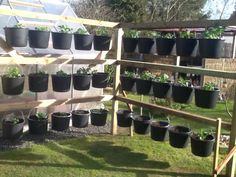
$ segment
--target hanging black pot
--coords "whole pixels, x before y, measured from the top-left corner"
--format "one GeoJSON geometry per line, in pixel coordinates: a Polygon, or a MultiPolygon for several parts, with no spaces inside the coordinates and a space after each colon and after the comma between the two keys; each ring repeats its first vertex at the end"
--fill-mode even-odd
{"type": "Polygon", "coordinates": [[[68,92],[70,90],[71,82],[71,75],[62,75],[64,76],[54,74],[50,76],[52,77],[52,83],[53,91],[60,92],[68,92]]]}
{"type": "Polygon", "coordinates": [[[14,123],[10,120],[8,118],[4,118],[6,119],[3,119],[2,126],[2,135],[4,139],[14,140],[20,138],[21,135],[23,134],[24,120],[23,118],[16,118],[20,121],[18,123],[14,123]]]}
{"type": "Polygon", "coordinates": [[[28,29],[26,28],[9,27],[8,27],[5,28],[5,33],[6,41],[9,46],[16,47],[26,47],[27,45],[28,33],[28,29]]]}
{"type": "Polygon", "coordinates": [[[199,39],[199,52],[201,57],[204,58],[220,58],[222,57],[222,53],[221,49],[223,48],[224,42],[223,40],[219,39],[199,39]]]}
{"type": "Polygon", "coordinates": [[[136,81],[136,90],[138,94],[144,95],[148,95],[150,91],[152,85],[152,81],[150,80],[145,80],[137,78],[136,77],[135,83],[136,81]]]}
{"type": "Polygon", "coordinates": [[[105,51],[109,50],[110,46],[111,37],[109,36],[99,36],[95,35],[94,38],[94,50],[99,51],[105,51]]]}
{"type": "Polygon", "coordinates": [[[92,86],[96,88],[106,88],[108,84],[109,78],[109,74],[107,73],[99,72],[92,75],[92,86]]]}
{"type": "Polygon", "coordinates": [[[46,134],[48,129],[48,118],[40,119],[38,119],[36,115],[31,115],[28,119],[29,133],[35,135],[39,135],[46,134]]]}
{"type": "Polygon", "coordinates": [[[92,46],[93,39],[93,35],[80,34],[76,34],[75,32],[74,37],[74,41],[75,49],[78,50],[91,50],[92,46]]]}
{"type": "Polygon", "coordinates": [[[106,123],[107,118],[108,110],[104,109],[92,109],[90,110],[91,114],[91,124],[95,126],[104,126],[106,123]]]}
{"type": "Polygon", "coordinates": [[[214,145],[215,141],[215,139],[213,135],[207,135],[205,139],[204,140],[200,140],[198,136],[193,134],[191,137],[191,151],[194,155],[202,157],[206,157],[210,156],[213,150],[214,145]]]}
{"type": "Polygon", "coordinates": [[[172,97],[174,101],[175,102],[179,103],[183,103],[187,104],[191,103],[194,91],[192,87],[189,87],[177,85],[173,85],[172,88],[172,97]]]}
{"type": "Polygon", "coordinates": [[[63,131],[68,129],[69,127],[70,120],[71,116],[71,113],[63,112],[54,112],[53,114],[52,112],[51,119],[52,129],[58,131],[63,131]]]}
{"type": "Polygon", "coordinates": [[[172,84],[170,83],[163,83],[155,81],[152,82],[153,88],[153,93],[155,97],[160,98],[170,98],[172,93],[172,84]]]}
{"type": "Polygon", "coordinates": [[[191,56],[192,52],[193,52],[195,47],[197,43],[197,40],[195,39],[191,39],[177,38],[176,41],[176,50],[177,56],[191,56]]]}
{"type": "Polygon", "coordinates": [[[138,39],[136,38],[130,38],[124,37],[126,38],[123,38],[124,51],[127,53],[133,53],[134,52],[136,48],[138,43],[138,39]]]}
{"type": "Polygon", "coordinates": [[[50,35],[50,31],[45,31],[33,30],[29,30],[29,44],[31,48],[48,48],[48,44],[50,35]]]}
{"type": "Polygon", "coordinates": [[[148,134],[150,131],[150,117],[146,116],[138,116],[134,118],[134,129],[135,133],[145,135],[143,134],[148,134]]]}
{"type": "Polygon", "coordinates": [[[72,34],[70,33],[53,32],[52,32],[52,36],[53,46],[54,49],[60,49],[67,50],[71,48],[72,34]]]}
{"type": "Polygon", "coordinates": [[[175,39],[168,39],[162,38],[158,38],[156,39],[156,43],[157,51],[158,55],[170,55],[171,52],[175,43],[175,39]]]}
{"type": "Polygon", "coordinates": [[[187,147],[190,138],[189,138],[192,132],[191,129],[183,126],[174,126],[169,128],[169,142],[172,147],[179,148],[183,148],[187,147]]]}
{"type": "Polygon", "coordinates": [[[122,90],[127,91],[131,91],[133,87],[135,82],[135,78],[133,78],[122,75],[120,77],[121,87],[122,85],[122,90]]]}
{"type": "Polygon", "coordinates": [[[117,123],[119,127],[130,127],[132,124],[133,112],[132,112],[128,110],[118,110],[117,113],[117,123]]]}
{"type": "Polygon", "coordinates": [[[165,121],[155,121],[157,122],[152,122],[151,125],[151,138],[156,141],[164,141],[168,140],[169,136],[168,127],[169,129],[169,123],[165,121]]]}
{"type": "Polygon", "coordinates": [[[18,95],[23,93],[24,83],[25,77],[23,76],[15,78],[10,78],[5,75],[3,75],[2,78],[2,85],[3,93],[9,95],[18,95]]]}
{"type": "Polygon", "coordinates": [[[29,81],[29,90],[32,92],[44,92],[48,90],[48,79],[49,75],[47,74],[42,74],[44,75],[36,73],[31,73],[31,75],[30,73],[28,77],[29,81]]]}
{"type": "Polygon", "coordinates": [[[139,38],[138,41],[138,45],[139,53],[148,54],[149,54],[154,43],[154,40],[150,38],[139,38]]]}
{"type": "Polygon", "coordinates": [[[195,102],[196,106],[204,108],[214,108],[216,106],[216,102],[217,102],[219,94],[219,90],[210,91],[208,90],[199,89],[195,89],[195,102]]]}
{"type": "Polygon", "coordinates": [[[88,126],[88,121],[90,114],[90,112],[86,110],[76,110],[72,111],[72,126],[79,128],[84,128],[88,126]]]}
{"type": "Polygon", "coordinates": [[[73,85],[75,90],[89,90],[90,88],[90,84],[92,75],[88,74],[73,74],[73,85]]]}

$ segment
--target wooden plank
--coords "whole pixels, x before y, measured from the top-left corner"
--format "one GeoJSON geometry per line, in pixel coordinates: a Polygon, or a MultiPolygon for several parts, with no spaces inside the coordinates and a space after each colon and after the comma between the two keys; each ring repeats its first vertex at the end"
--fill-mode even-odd
{"type": "MultiPolygon", "coordinates": [[[[199,122],[205,123],[210,125],[215,126],[217,125],[217,120],[210,118],[198,115],[194,115],[194,114],[181,111],[172,109],[167,107],[161,106],[155,104],[145,103],[131,99],[122,97],[123,96],[115,96],[114,99],[127,103],[128,103],[139,106],[144,107],[148,109],[157,110],[161,112],[166,113],[172,115],[173,115],[186,119],[194,121],[199,122]]],[[[222,122],[222,128],[224,128],[226,130],[230,130],[231,128],[231,124],[227,122],[222,122]]]]}
{"type": "Polygon", "coordinates": [[[42,8],[45,6],[43,4],[39,4],[27,2],[15,0],[9,0],[9,3],[20,6],[26,6],[38,8],[42,8]]]}
{"type": "Polygon", "coordinates": [[[62,16],[58,15],[34,12],[25,11],[21,10],[16,10],[0,8],[0,14],[2,15],[17,16],[30,18],[37,19],[58,21],[62,21],[67,22],[84,24],[94,26],[101,26],[108,27],[112,28],[118,25],[118,23],[105,21],[96,20],[80,18],[69,16],[62,16]]]}
{"type": "Polygon", "coordinates": [[[232,50],[232,58],[235,59],[236,51],[236,31],[233,36],[232,50]]]}
{"type": "Polygon", "coordinates": [[[47,22],[32,21],[19,20],[19,24],[20,23],[26,26],[26,25],[35,26],[35,27],[40,26],[44,26],[51,27],[55,25],[55,23],[47,22]]]}
{"type": "Polygon", "coordinates": [[[121,60],[116,62],[119,64],[129,66],[137,67],[150,68],[154,68],[171,72],[175,72],[190,73],[200,75],[206,75],[215,77],[224,78],[236,79],[236,72],[227,71],[217,70],[213,70],[200,68],[194,67],[176,66],[164,64],[160,64],[136,61],[121,60]]]}
{"type": "Polygon", "coordinates": [[[113,99],[113,96],[111,95],[100,95],[102,96],[97,96],[80,98],[76,98],[62,99],[58,100],[54,99],[41,100],[33,101],[24,101],[16,103],[1,103],[0,106],[0,112],[10,111],[17,110],[23,110],[35,108],[45,108],[55,106],[63,105],[68,104],[72,104],[90,102],[109,101],[113,99]]]}

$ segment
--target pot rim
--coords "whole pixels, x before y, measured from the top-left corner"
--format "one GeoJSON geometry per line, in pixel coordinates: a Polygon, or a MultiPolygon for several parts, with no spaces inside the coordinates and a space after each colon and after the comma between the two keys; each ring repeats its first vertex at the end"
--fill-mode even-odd
{"type": "Polygon", "coordinates": [[[56,117],[65,118],[70,118],[72,115],[72,113],[68,112],[54,112],[50,115],[52,116],[52,115],[56,117]],[[54,115],[57,113],[65,113],[69,115],[64,116],[58,115],[54,115]]]}
{"type": "Polygon", "coordinates": [[[168,128],[169,131],[177,133],[177,132],[173,129],[177,127],[181,128],[185,128],[189,130],[188,132],[178,132],[181,134],[188,134],[188,135],[192,134],[192,132],[191,128],[184,126],[180,125],[177,125],[173,126],[169,126],[169,130],[168,128]]]}
{"type": "Polygon", "coordinates": [[[96,114],[96,113],[92,112],[95,110],[101,110],[103,111],[98,113],[97,114],[108,113],[110,111],[107,109],[90,109],[90,113],[93,114],[91,113],[96,114]]]}
{"type": "Polygon", "coordinates": [[[12,125],[18,125],[24,123],[25,123],[25,119],[23,118],[16,117],[20,120],[22,120],[22,122],[18,122],[17,124],[10,123],[10,122],[6,120],[8,118],[4,118],[2,122],[5,124],[12,125]]]}
{"type": "Polygon", "coordinates": [[[205,142],[211,142],[215,141],[215,136],[213,135],[209,135],[213,137],[212,138],[211,140],[204,140],[206,139],[203,140],[197,139],[195,134],[193,132],[190,137],[192,137],[190,138],[196,140],[194,141],[205,142]]]}
{"type": "Polygon", "coordinates": [[[72,116],[73,114],[76,115],[90,115],[90,111],[88,110],[83,109],[80,109],[76,110],[72,110],[71,114],[72,112],[72,116]],[[84,113],[76,113],[76,111],[83,111],[87,113],[82,114],[84,113]]]}
{"type": "Polygon", "coordinates": [[[167,121],[152,121],[150,122],[151,126],[156,127],[164,127],[166,128],[170,127],[170,123],[167,121]],[[160,123],[158,122],[163,122],[168,124],[164,126],[162,126],[158,124],[155,125],[155,123],[160,123]]]}
{"type": "Polygon", "coordinates": [[[13,79],[25,78],[25,75],[23,73],[21,76],[14,78],[7,77],[7,75],[5,74],[0,77],[4,78],[13,79]]]}

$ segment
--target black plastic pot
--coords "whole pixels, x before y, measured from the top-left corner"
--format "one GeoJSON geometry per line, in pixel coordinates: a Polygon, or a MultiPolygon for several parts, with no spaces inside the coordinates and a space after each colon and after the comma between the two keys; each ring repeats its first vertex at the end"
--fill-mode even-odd
{"type": "Polygon", "coordinates": [[[52,79],[52,83],[53,91],[60,92],[68,92],[70,90],[71,82],[71,75],[69,75],[61,76],[55,74],[51,75],[52,79]]]}
{"type": "Polygon", "coordinates": [[[126,91],[131,91],[134,85],[135,81],[135,79],[133,78],[121,75],[120,78],[121,85],[123,90],[126,91]]]}
{"type": "Polygon", "coordinates": [[[109,50],[111,38],[110,36],[99,36],[95,35],[94,38],[94,50],[99,51],[105,51],[109,50]]]}
{"type": "Polygon", "coordinates": [[[169,123],[165,121],[155,121],[157,122],[152,122],[151,125],[151,138],[156,141],[164,141],[168,140],[169,136],[168,127],[169,129],[169,123]]]}
{"type": "Polygon", "coordinates": [[[74,37],[74,41],[75,49],[78,50],[91,50],[93,41],[93,35],[80,34],[76,34],[75,32],[74,37]]]}
{"type": "Polygon", "coordinates": [[[12,78],[6,77],[6,75],[2,76],[2,85],[3,93],[9,95],[18,95],[23,93],[24,83],[25,78],[24,76],[16,78],[12,78]]]}
{"type": "Polygon", "coordinates": [[[19,122],[16,124],[14,124],[6,118],[7,119],[3,119],[2,126],[2,135],[4,139],[14,140],[20,138],[21,135],[23,134],[24,120],[23,118],[19,118],[19,122]]]}
{"type": "Polygon", "coordinates": [[[138,39],[136,38],[123,38],[124,51],[127,53],[133,53],[134,52],[136,48],[138,43],[138,39]]]}
{"type": "Polygon", "coordinates": [[[79,128],[84,128],[88,126],[88,121],[90,114],[90,112],[86,110],[76,110],[72,111],[72,126],[79,128]]]}
{"type": "Polygon", "coordinates": [[[138,94],[147,95],[149,94],[152,84],[152,81],[150,80],[145,80],[137,78],[136,77],[135,83],[136,81],[136,90],[138,94]]]}
{"type": "Polygon", "coordinates": [[[50,35],[50,31],[43,31],[33,30],[29,30],[29,44],[31,48],[48,48],[48,44],[50,35]]]}
{"type": "Polygon", "coordinates": [[[71,116],[71,113],[63,112],[54,112],[53,114],[52,112],[51,119],[52,129],[58,131],[63,131],[68,129],[69,128],[69,124],[71,116]]]}
{"type": "Polygon", "coordinates": [[[179,148],[183,148],[187,147],[190,138],[189,138],[192,132],[191,129],[183,126],[174,126],[169,128],[169,142],[172,147],[179,148]]]}
{"type": "Polygon", "coordinates": [[[39,135],[46,134],[48,129],[48,120],[47,118],[39,120],[36,116],[37,115],[31,115],[28,119],[29,133],[35,135],[39,135]]]}
{"type": "Polygon", "coordinates": [[[204,58],[221,58],[222,56],[222,50],[221,50],[223,47],[224,41],[220,39],[199,39],[199,52],[201,57],[204,58]]]}
{"type": "Polygon", "coordinates": [[[191,56],[192,52],[193,52],[195,47],[197,43],[197,40],[195,39],[189,39],[180,38],[176,39],[176,52],[177,56],[191,56]]]}
{"type": "Polygon", "coordinates": [[[90,84],[92,75],[88,74],[73,74],[73,85],[75,90],[89,90],[90,88],[90,84]]]}
{"type": "Polygon", "coordinates": [[[156,43],[157,51],[158,55],[170,55],[171,52],[175,43],[175,39],[168,39],[162,38],[158,38],[156,39],[156,43]]]}
{"type": "Polygon", "coordinates": [[[28,77],[29,79],[29,90],[32,92],[44,92],[48,90],[48,79],[49,75],[48,74],[40,75],[36,73],[35,75],[35,73],[31,73],[31,75],[30,73],[28,77]]]}
{"type": "Polygon", "coordinates": [[[104,109],[92,109],[90,110],[91,114],[91,124],[95,126],[104,126],[106,123],[107,118],[108,110],[104,109]]]}
{"type": "Polygon", "coordinates": [[[108,84],[109,76],[109,74],[107,73],[97,72],[99,73],[96,73],[92,75],[92,86],[96,88],[106,88],[108,84]]]}
{"type": "Polygon", "coordinates": [[[183,103],[187,104],[191,103],[194,91],[192,87],[188,87],[176,85],[173,85],[172,88],[172,97],[174,101],[175,102],[179,103],[183,103]]]}
{"type": "Polygon", "coordinates": [[[28,33],[28,29],[26,28],[7,27],[5,29],[5,33],[6,41],[9,46],[16,47],[26,47],[27,45],[28,33]]]}
{"type": "Polygon", "coordinates": [[[148,134],[150,131],[150,117],[146,116],[138,116],[134,118],[134,129],[135,133],[145,135],[143,134],[148,134]]]}
{"type": "Polygon", "coordinates": [[[215,139],[213,135],[207,135],[205,139],[206,140],[200,140],[196,135],[192,135],[191,138],[191,151],[194,155],[202,157],[206,157],[210,156],[213,150],[214,145],[215,141],[215,139]]]}
{"type": "Polygon", "coordinates": [[[196,106],[204,108],[214,108],[216,106],[216,102],[217,102],[219,94],[219,90],[210,91],[208,90],[199,89],[195,89],[195,102],[196,106]]]}
{"type": "Polygon", "coordinates": [[[117,113],[117,123],[119,127],[130,127],[132,124],[133,112],[132,112],[128,110],[118,110],[117,113]]]}
{"type": "Polygon", "coordinates": [[[154,40],[150,38],[139,38],[138,41],[138,45],[139,53],[148,54],[149,54],[154,43],[154,40]]]}
{"type": "Polygon", "coordinates": [[[163,83],[155,81],[152,82],[153,88],[153,93],[155,97],[160,98],[170,98],[172,93],[172,84],[170,83],[163,83]]]}
{"type": "Polygon", "coordinates": [[[52,36],[53,46],[54,49],[58,49],[67,50],[71,48],[72,34],[68,33],[54,32],[52,32],[52,36]]]}

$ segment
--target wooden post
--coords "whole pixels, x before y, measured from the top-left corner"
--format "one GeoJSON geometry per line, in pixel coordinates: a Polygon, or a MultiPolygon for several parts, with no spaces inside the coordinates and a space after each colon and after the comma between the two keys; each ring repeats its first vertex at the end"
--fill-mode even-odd
{"type": "Polygon", "coordinates": [[[235,31],[233,37],[232,50],[232,57],[234,60],[236,53],[236,33],[235,31]]]}
{"type": "MultiPolygon", "coordinates": [[[[113,135],[117,134],[117,117],[116,113],[118,110],[118,100],[114,99],[113,98],[112,105],[112,119],[111,134],[113,135]]],[[[122,52],[122,42],[123,30],[124,29],[120,28],[116,30],[117,43],[116,50],[117,48],[116,54],[116,58],[117,60],[121,60],[122,52]]],[[[118,95],[119,95],[119,91],[120,77],[120,66],[119,64],[115,66],[115,73],[113,89],[113,95],[114,97],[118,95]]]]}
{"type": "MultiPolygon", "coordinates": [[[[140,110],[140,115],[143,115],[143,107],[141,105],[140,110]]],[[[140,96],[140,102],[143,102],[143,97],[145,96],[141,95],[140,96]]]]}

